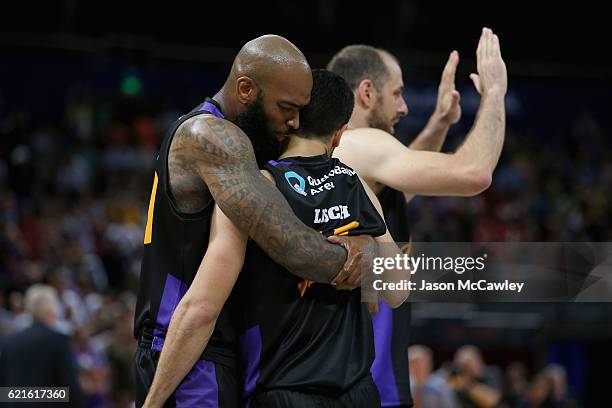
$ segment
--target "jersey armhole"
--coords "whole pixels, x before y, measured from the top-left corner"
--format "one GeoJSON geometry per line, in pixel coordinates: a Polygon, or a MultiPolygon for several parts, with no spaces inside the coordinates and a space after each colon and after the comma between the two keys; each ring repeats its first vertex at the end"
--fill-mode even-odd
{"type": "Polygon", "coordinates": [[[260,172],[268,181],[276,186],[276,181],[273,175],[266,167],[260,169],[260,172]]]}

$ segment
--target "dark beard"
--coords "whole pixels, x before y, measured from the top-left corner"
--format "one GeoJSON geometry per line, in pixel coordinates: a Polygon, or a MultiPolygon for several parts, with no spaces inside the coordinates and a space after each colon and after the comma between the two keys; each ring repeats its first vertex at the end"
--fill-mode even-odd
{"type": "Polygon", "coordinates": [[[263,107],[261,95],[259,95],[256,100],[246,107],[246,109],[238,116],[234,122],[237,126],[241,128],[249,138],[252,144],[255,154],[257,162],[260,167],[270,160],[278,158],[280,152],[281,144],[274,139],[272,132],[267,123],[263,107]]]}
{"type": "Polygon", "coordinates": [[[382,107],[380,102],[375,105],[370,113],[366,119],[369,127],[382,130],[389,133],[393,135],[394,133],[394,125],[390,124],[384,119],[384,115],[382,113],[382,107]]]}

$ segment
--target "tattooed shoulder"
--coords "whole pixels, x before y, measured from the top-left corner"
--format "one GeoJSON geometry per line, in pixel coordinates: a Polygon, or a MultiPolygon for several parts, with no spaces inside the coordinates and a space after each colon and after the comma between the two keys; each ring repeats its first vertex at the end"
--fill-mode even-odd
{"type": "Polygon", "coordinates": [[[231,178],[232,173],[238,171],[246,166],[257,167],[252,147],[248,138],[241,129],[229,121],[209,115],[198,115],[182,123],[176,131],[171,144],[168,159],[168,164],[170,179],[170,187],[177,206],[181,211],[191,213],[199,211],[211,202],[212,198],[210,187],[206,185],[205,179],[231,178]]]}

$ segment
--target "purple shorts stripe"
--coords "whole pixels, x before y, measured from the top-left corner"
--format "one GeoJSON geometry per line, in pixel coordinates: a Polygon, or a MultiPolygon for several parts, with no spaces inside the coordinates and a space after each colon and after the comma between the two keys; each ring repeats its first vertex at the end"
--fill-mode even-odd
{"type": "Polygon", "coordinates": [[[249,329],[243,334],[240,336],[239,343],[241,355],[245,367],[244,388],[244,395],[245,399],[251,395],[255,389],[257,381],[260,375],[259,366],[262,349],[262,342],[259,324],[249,329]]]}
{"type": "Polygon", "coordinates": [[[393,328],[393,318],[392,309],[382,302],[379,302],[379,312],[373,316],[373,324],[375,344],[375,359],[371,369],[373,379],[379,391],[381,398],[382,407],[389,407],[399,405],[399,398],[393,366],[391,347],[393,328]]]}
{"type": "MultiPolygon", "coordinates": [[[[165,283],[156,319],[157,327],[168,328],[171,318],[178,304],[187,291],[188,289],[187,285],[172,275],[168,274],[165,283]]],[[[163,341],[165,337],[165,331],[157,328],[153,332],[154,337],[152,346],[152,350],[160,352],[163,345],[163,341]]]]}
{"type": "Polygon", "coordinates": [[[219,393],[216,375],[215,363],[205,360],[199,360],[178,387],[175,393],[176,408],[198,407],[203,408],[219,408],[219,393]]]}

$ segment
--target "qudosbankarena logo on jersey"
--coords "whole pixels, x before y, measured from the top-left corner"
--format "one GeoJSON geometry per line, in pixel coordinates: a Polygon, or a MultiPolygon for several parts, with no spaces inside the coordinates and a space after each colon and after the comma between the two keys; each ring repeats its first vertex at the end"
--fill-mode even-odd
{"type": "Polygon", "coordinates": [[[373,256],[371,269],[362,281],[362,293],[365,299],[372,299],[372,292],[378,292],[378,298],[391,291],[409,292],[407,301],[452,302],[612,302],[612,243],[603,242],[413,242],[407,254],[397,254],[397,246],[390,244],[379,244],[379,253],[373,256]]]}
{"type": "Polygon", "coordinates": [[[285,178],[288,183],[293,189],[293,190],[302,195],[305,196],[307,195],[305,191],[306,185],[305,179],[298,174],[294,171],[290,171],[285,173],[285,178]]]}
{"type": "Polygon", "coordinates": [[[292,188],[293,190],[302,195],[307,196],[307,195],[314,196],[320,193],[333,190],[336,186],[332,180],[335,176],[344,175],[349,177],[353,177],[357,174],[351,169],[337,165],[332,169],[318,178],[307,176],[307,181],[300,175],[294,171],[289,171],[284,174],[286,180],[292,188]]]}

